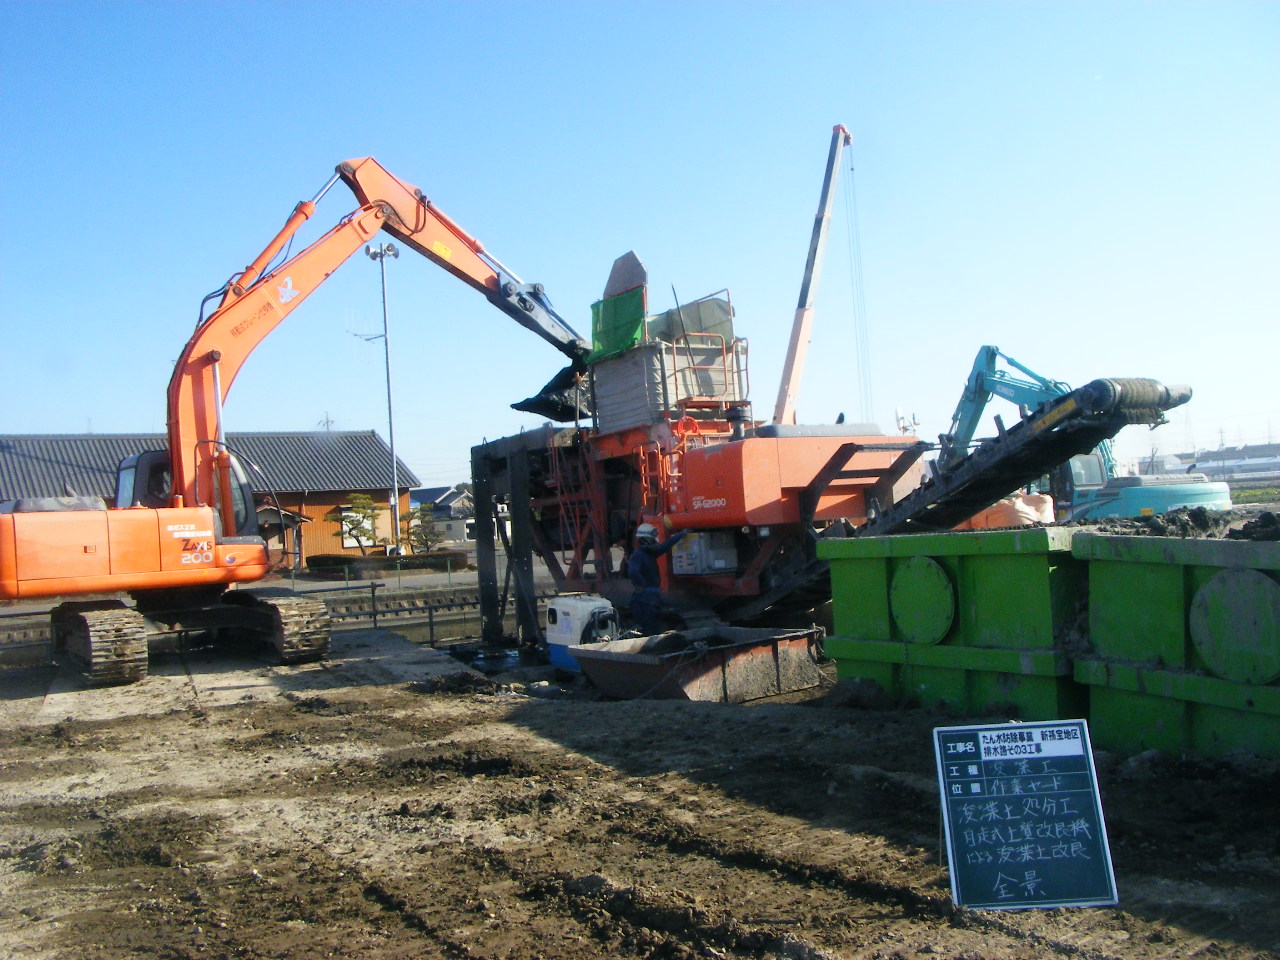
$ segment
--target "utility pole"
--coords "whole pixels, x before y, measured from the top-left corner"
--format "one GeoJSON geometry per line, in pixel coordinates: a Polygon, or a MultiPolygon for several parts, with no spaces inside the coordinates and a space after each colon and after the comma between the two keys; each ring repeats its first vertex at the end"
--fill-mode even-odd
{"type": "Polygon", "coordinates": [[[400,517],[398,483],[398,466],[395,447],[389,333],[385,263],[386,257],[398,258],[399,250],[390,242],[377,247],[365,246],[366,255],[379,263],[381,277],[384,353],[385,358],[390,456],[390,472],[391,484],[389,494],[389,502],[392,518],[392,549],[397,557],[400,553],[400,517]]]}

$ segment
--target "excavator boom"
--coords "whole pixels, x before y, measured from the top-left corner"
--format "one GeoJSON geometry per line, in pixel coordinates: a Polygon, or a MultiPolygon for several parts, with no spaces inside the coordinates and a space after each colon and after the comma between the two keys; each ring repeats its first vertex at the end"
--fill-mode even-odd
{"type": "Polygon", "coordinates": [[[359,209],[305,250],[246,289],[232,283],[221,306],[202,323],[184,349],[176,365],[168,389],[168,442],[172,473],[171,506],[211,503],[214,463],[225,433],[222,423],[222,405],[244,362],[257,346],[331,274],[357,250],[376,235],[385,215],[380,206],[359,209]]]}
{"type": "Polygon", "coordinates": [[[484,295],[497,308],[550,343],[577,364],[590,352],[591,345],[574,331],[553,309],[540,284],[527,284],[487,253],[482,243],[464,230],[427,198],[420,189],[397,178],[370,157],[344,162],[337,167],[338,174],[365,205],[385,205],[387,215],[383,229],[484,295]]]}
{"type": "MultiPolygon", "coordinates": [[[[572,364],[548,385],[557,391],[571,385],[590,347],[552,308],[540,284],[526,284],[486,253],[484,246],[427,199],[421,190],[392,175],[370,157],[340,163],[335,175],[350,187],[362,205],[310,246],[270,272],[262,273],[314,211],[316,200],[299,203],[283,229],[250,265],[227,284],[220,306],[198,327],[178,361],[168,390],[168,438],[172,467],[171,506],[215,503],[214,490],[226,491],[230,484],[225,476],[215,480],[225,458],[221,406],[246,358],[295,308],[354,253],[382,229],[484,295],[495,306],[569,357],[572,364]]],[[[534,411],[573,416],[582,411],[555,398],[534,411]]],[[[232,534],[228,519],[224,521],[224,533],[232,534]]]]}

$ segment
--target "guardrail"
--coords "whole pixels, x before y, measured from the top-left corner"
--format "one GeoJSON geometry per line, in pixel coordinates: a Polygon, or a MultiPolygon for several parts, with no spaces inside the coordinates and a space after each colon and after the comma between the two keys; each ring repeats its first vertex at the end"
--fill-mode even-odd
{"type": "MultiPolygon", "coordinates": [[[[389,586],[383,581],[371,581],[359,586],[346,586],[308,591],[308,594],[342,594],[332,599],[324,598],[334,622],[366,620],[376,629],[389,623],[406,624],[425,624],[428,630],[428,642],[434,646],[438,640],[437,632],[479,614],[479,589],[458,589],[430,590],[394,589],[388,594],[378,594],[389,586]]],[[[503,617],[514,616],[514,599],[508,599],[503,617]]],[[[536,594],[539,605],[557,593],[553,591],[536,594]]]]}

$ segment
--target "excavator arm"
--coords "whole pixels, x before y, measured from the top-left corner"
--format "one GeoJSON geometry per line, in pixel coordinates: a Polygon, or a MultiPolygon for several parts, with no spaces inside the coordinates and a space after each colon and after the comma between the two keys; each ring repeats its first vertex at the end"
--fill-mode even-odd
{"type": "Polygon", "coordinates": [[[370,157],[344,162],[337,167],[338,174],[365,206],[383,204],[387,214],[382,229],[486,296],[494,306],[550,343],[577,363],[592,349],[553,309],[541,284],[527,284],[488,253],[481,242],[466,232],[426,197],[420,189],[396,178],[370,157]]]}
{"type": "Polygon", "coordinates": [[[418,188],[391,175],[370,157],[340,163],[334,176],[313,200],[299,203],[281,231],[248,267],[228,281],[217,309],[201,321],[177,363],[168,388],[168,436],[172,475],[170,505],[213,504],[223,506],[224,533],[231,534],[227,497],[232,483],[222,420],[222,404],[243,363],[258,344],[350,256],[384,230],[484,295],[492,304],[566,354],[572,362],[539,395],[516,406],[557,419],[570,419],[583,413],[576,380],[590,346],[555,313],[539,284],[526,284],[485,251],[483,245],[432,204],[418,188]],[[339,178],[350,187],[362,204],[322,237],[279,266],[264,273],[314,211],[316,203],[339,178]]]}
{"type": "Polygon", "coordinates": [[[942,436],[937,462],[938,468],[945,468],[966,457],[985,408],[993,395],[998,395],[1016,404],[1033,410],[1070,392],[1071,388],[1067,384],[1045,378],[1031,370],[993,346],[985,345],[980,348],[954,414],[950,430],[942,436]],[[1028,378],[1024,380],[996,367],[999,358],[1028,378]]]}

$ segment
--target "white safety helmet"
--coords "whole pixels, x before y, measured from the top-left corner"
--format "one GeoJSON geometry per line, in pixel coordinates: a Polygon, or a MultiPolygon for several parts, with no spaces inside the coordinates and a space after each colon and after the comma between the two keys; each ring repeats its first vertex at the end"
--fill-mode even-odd
{"type": "Polygon", "coordinates": [[[655,526],[649,523],[645,523],[638,526],[636,530],[636,543],[656,543],[658,538],[658,532],[655,526]]]}

